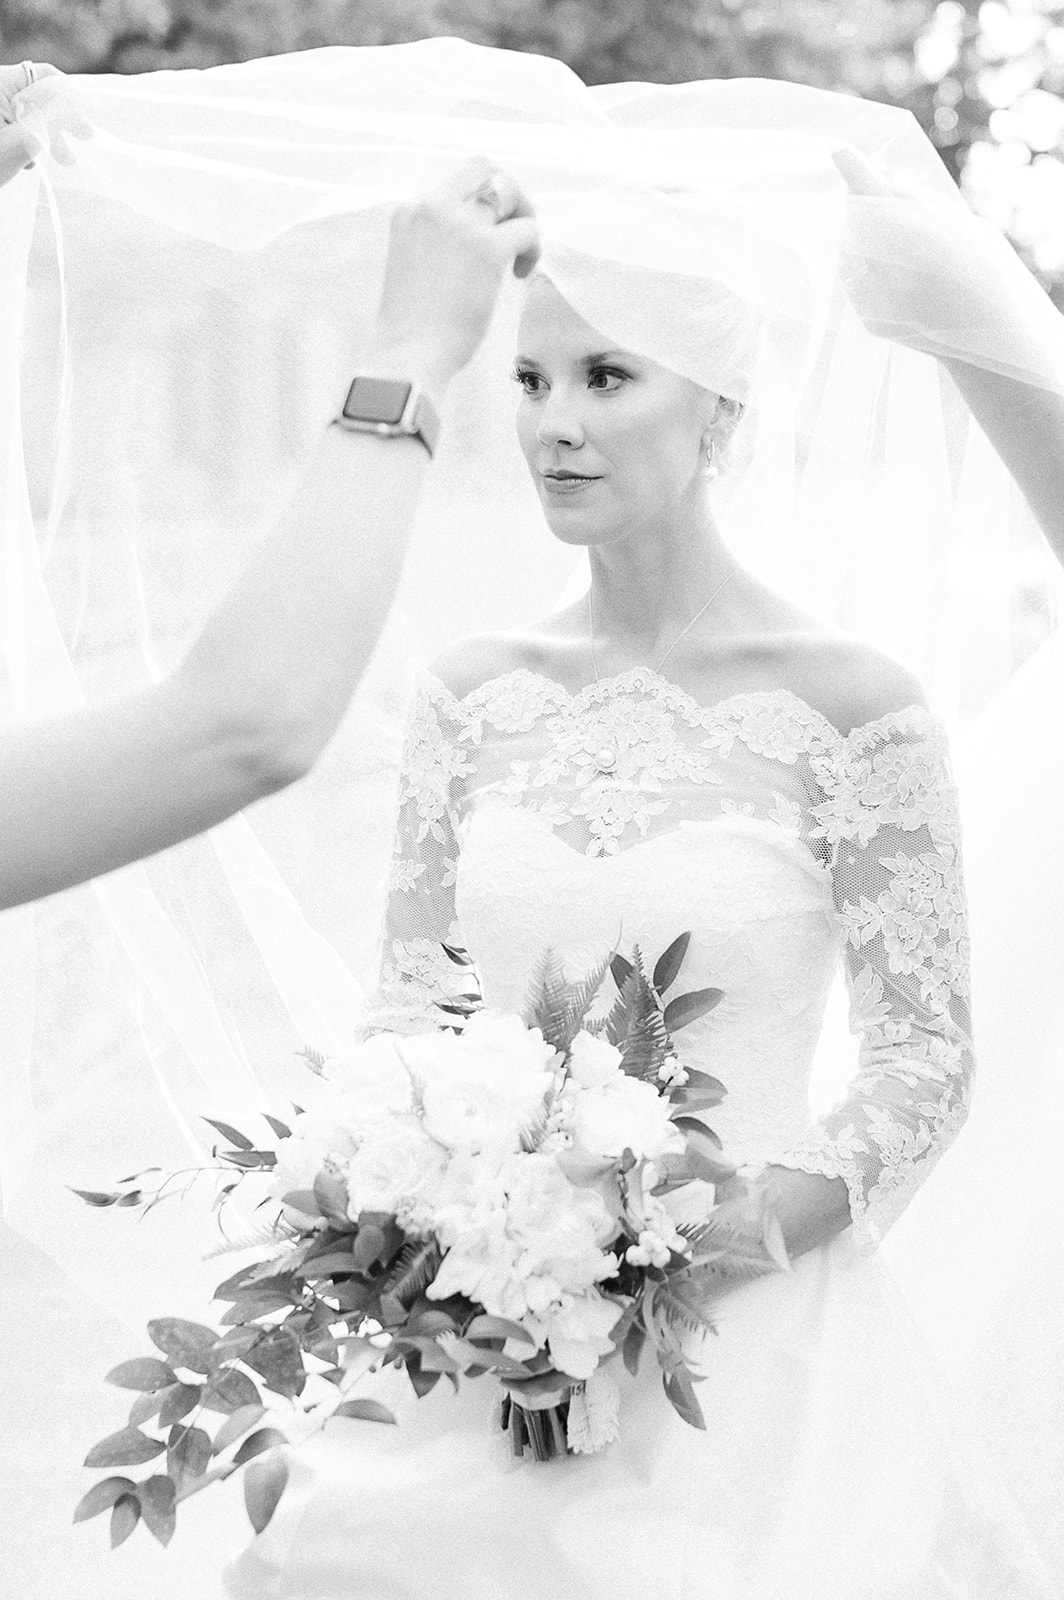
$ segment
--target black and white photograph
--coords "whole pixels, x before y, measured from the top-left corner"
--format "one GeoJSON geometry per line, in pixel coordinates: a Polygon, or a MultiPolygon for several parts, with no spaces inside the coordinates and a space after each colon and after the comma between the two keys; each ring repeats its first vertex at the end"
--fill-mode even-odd
{"type": "Polygon", "coordinates": [[[1064,1600],[1064,0],[0,0],[0,1587],[16,1600],[1064,1600]]]}

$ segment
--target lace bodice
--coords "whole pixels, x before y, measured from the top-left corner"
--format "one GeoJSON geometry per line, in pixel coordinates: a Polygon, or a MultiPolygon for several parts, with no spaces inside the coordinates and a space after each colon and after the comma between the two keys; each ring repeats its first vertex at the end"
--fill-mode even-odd
{"type": "Polygon", "coordinates": [[[477,964],[488,1004],[519,1010],[534,962],[549,945],[576,974],[610,948],[640,947],[651,960],[681,931],[691,930],[684,986],[722,988],[721,1004],[680,1036],[684,1059],[722,1079],[729,1093],[712,1120],[731,1156],[845,1178],[859,1243],[875,1245],[965,1119],[972,1068],[967,975],[967,943],[958,818],[944,730],[932,713],[913,705],[844,734],[787,689],[742,693],[705,708],[658,674],[639,668],[576,693],[523,668],[493,679],[460,700],[428,673],[418,690],[408,725],[380,984],[368,1027],[416,1031],[445,1021],[437,1006],[460,987],[461,976],[441,942],[466,946],[477,964]],[[808,1082],[826,999],[840,954],[844,954],[852,1030],[861,1038],[856,1071],[840,1103],[817,1121],[809,1112],[808,1082]]]}

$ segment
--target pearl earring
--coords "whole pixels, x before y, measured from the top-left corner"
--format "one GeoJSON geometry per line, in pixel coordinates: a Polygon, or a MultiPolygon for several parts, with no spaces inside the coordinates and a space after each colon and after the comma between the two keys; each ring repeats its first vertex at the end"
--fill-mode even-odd
{"type": "Polygon", "coordinates": [[[719,468],[716,462],[716,441],[711,435],[705,447],[706,466],[705,470],[707,478],[714,479],[719,478],[719,468]]]}

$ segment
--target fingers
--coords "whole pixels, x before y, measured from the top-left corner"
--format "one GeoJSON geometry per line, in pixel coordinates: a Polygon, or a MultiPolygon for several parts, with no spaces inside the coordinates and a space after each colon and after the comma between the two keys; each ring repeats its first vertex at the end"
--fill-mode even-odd
{"type": "Polygon", "coordinates": [[[20,124],[0,125],[0,186],[6,183],[31,164],[42,149],[40,141],[20,124]]]}
{"type": "Polygon", "coordinates": [[[513,274],[519,279],[525,279],[533,272],[540,257],[539,231],[534,217],[522,215],[499,225],[495,231],[495,236],[499,241],[507,259],[513,261],[513,274]]]}
{"type": "Polygon", "coordinates": [[[852,194],[873,197],[887,197],[900,192],[892,188],[872,164],[860,153],[848,145],[832,152],[832,159],[852,194]]]}

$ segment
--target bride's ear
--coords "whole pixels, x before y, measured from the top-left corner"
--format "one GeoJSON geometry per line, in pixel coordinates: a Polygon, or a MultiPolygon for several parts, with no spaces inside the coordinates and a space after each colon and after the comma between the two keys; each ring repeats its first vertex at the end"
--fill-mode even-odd
{"type": "Polygon", "coordinates": [[[714,477],[725,470],[729,464],[732,439],[745,411],[743,403],[720,394],[710,396],[709,416],[702,437],[702,449],[714,477]]]}

